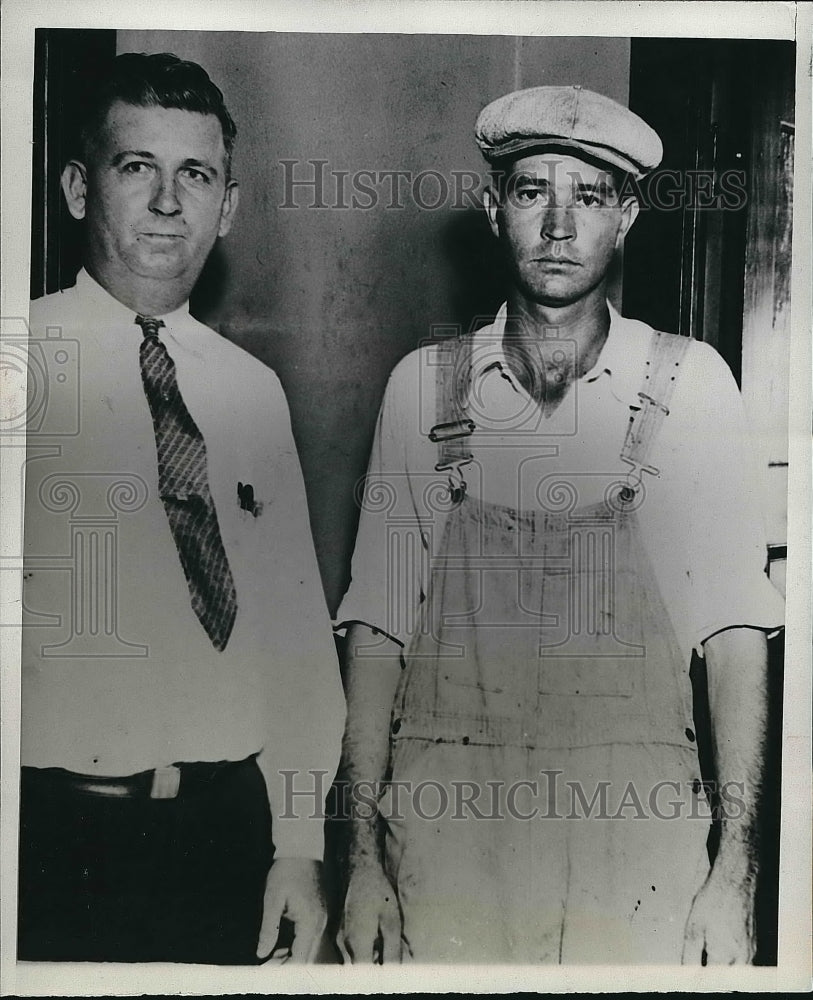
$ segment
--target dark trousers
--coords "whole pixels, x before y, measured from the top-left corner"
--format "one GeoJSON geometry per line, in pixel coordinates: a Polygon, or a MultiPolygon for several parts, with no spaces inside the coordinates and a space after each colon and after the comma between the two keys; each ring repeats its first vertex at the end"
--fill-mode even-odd
{"type": "Polygon", "coordinates": [[[78,792],[58,769],[23,768],[21,786],[18,959],[24,960],[95,961],[170,961],[227,964],[255,964],[265,880],[272,858],[271,821],[264,781],[254,758],[182,779],[177,798],[153,800],[147,792],[129,798],[78,792]]]}

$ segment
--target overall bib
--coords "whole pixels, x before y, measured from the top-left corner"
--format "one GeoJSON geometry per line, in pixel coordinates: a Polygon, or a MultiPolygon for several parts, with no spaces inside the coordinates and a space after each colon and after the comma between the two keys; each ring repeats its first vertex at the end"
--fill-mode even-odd
{"type": "Polygon", "coordinates": [[[602,500],[581,505],[577,477],[564,476],[540,497],[540,509],[515,510],[468,496],[459,468],[468,460],[462,435],[472,429],[453,381],[466,366],[467,341],[456,342],[438,377],[438,469],[448,469],[456,507],[449,513],[394,702],[391,727],[391,784],[379,805],[386,828],[386,864],[401,906],[405,957],[419,961],[539,963],[680,962],[684,926],[694,896],[708,872],[709,809],[701,794],[688,671],[640,537],[636,511],[646,497],[641,471],[658,472],[647,464],[651,445],[664,418],[686,340],[655,333],[640,405],[619,441],[618,476],[608,477],[602,500]]]}

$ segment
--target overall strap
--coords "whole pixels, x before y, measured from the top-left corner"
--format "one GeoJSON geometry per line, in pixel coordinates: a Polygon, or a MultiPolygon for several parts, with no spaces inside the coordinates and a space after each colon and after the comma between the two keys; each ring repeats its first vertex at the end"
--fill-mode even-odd
{"type": "Polygon", "coordinates": [[[642,471],[657,476],[660,470],[650,464],[649,459],[652,447],[660,431],[664,419],[669,413],[669,406],[683,359],[691,338],[653,331],[643,384],[638,394],[641,404],[640,408],[631,414],[620,458],[631,467],[628,477],[629,488],[634,490],[640,482],[642,471]]]}
{"type": "Polygon", "coordinates": [[[468,335],[447,340],[437,345],[435,390],[436,400],[436,423],[428,434],[430,440],[438,445],[438,460],[435,466],[435,471],[448,473],[450,496],[456,506],[465,498],[466,482],[460,468],[473,460],[473,456],[467,446],[466,438],[474,432],[475,424],[467,415],[466,408],[471,366],[472,336],[468,335]]]}

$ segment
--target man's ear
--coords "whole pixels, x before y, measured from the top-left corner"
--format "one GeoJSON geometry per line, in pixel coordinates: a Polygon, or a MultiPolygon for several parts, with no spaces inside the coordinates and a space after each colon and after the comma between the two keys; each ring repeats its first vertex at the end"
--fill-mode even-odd
{"type": "Polygon", "coordinates": [[[499,220],[500,204],[498,192],[493,185],[487,185],[483,192],[483,205],[488,218],[490,227],[493,234],[498,238],[500,233],[499,224],[499,220]]]}
{"type": "Polygon", "coordinates": [[[61,176],[61,185],[68,209],[73,218],[80,220],[84,218],[86,209],[87,179],[87,172],[84,164],[76,160],[71,160],[66,165],[61,176]]]}
{"type": "Polygon", "coordinates": [[[616,247],[620,247],[622,244],[626,235],[629,231],[637,218],[639,211],[639,204],[637,199],[633,197],[628,197],[621,203],[621,222],[616,239],[616,247]]]}
{"type": "Polygon", "coordinates": [[[221,217],[218,231],[218,235],[222,237],[226,236],[231,228],[238,205],[239,201],[239,191],[237,181],[230,181],[226,187],[223,203],[221,209],[221,217]]]}

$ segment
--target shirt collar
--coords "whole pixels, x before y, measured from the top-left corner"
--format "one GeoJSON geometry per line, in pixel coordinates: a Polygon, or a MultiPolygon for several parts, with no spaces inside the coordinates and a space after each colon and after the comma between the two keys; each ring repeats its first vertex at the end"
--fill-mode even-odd
{"type": "MultiPolygon", "coordinates": [[[[113,323],[135,323],[136,311],[125,305],[112,295],[102,286],[83,268],[79,272],[76,279],[76,287],[83,298],[93,309],[97,309],[107,317],[113,323]]],[[[189,314],[189,306],[188,301],[173,311],[154,316],[163,320],[167,328],[175,326],[180,326],[189,314]]]]}
{"type": "MultiPolygon", "coordinates": [[[[606,379],[613,395],[621,402],[631,405],[641,405],[637,394],[640,386],[644,360],[643,354],[639,359],[641,339],[629,336],[629,322],[608,302],[610,325],[606,341],[593,368],[582,376],[580,381],[591,384],[599,379],[606,379]]],[[[471,379],[473,384],[495,368],[519,391],[519,386],[506,359],[502,344],[507,314],[507,303],[503,303],[496,315],[493,323],[476,331],[473,342],[471,379]]]]}

